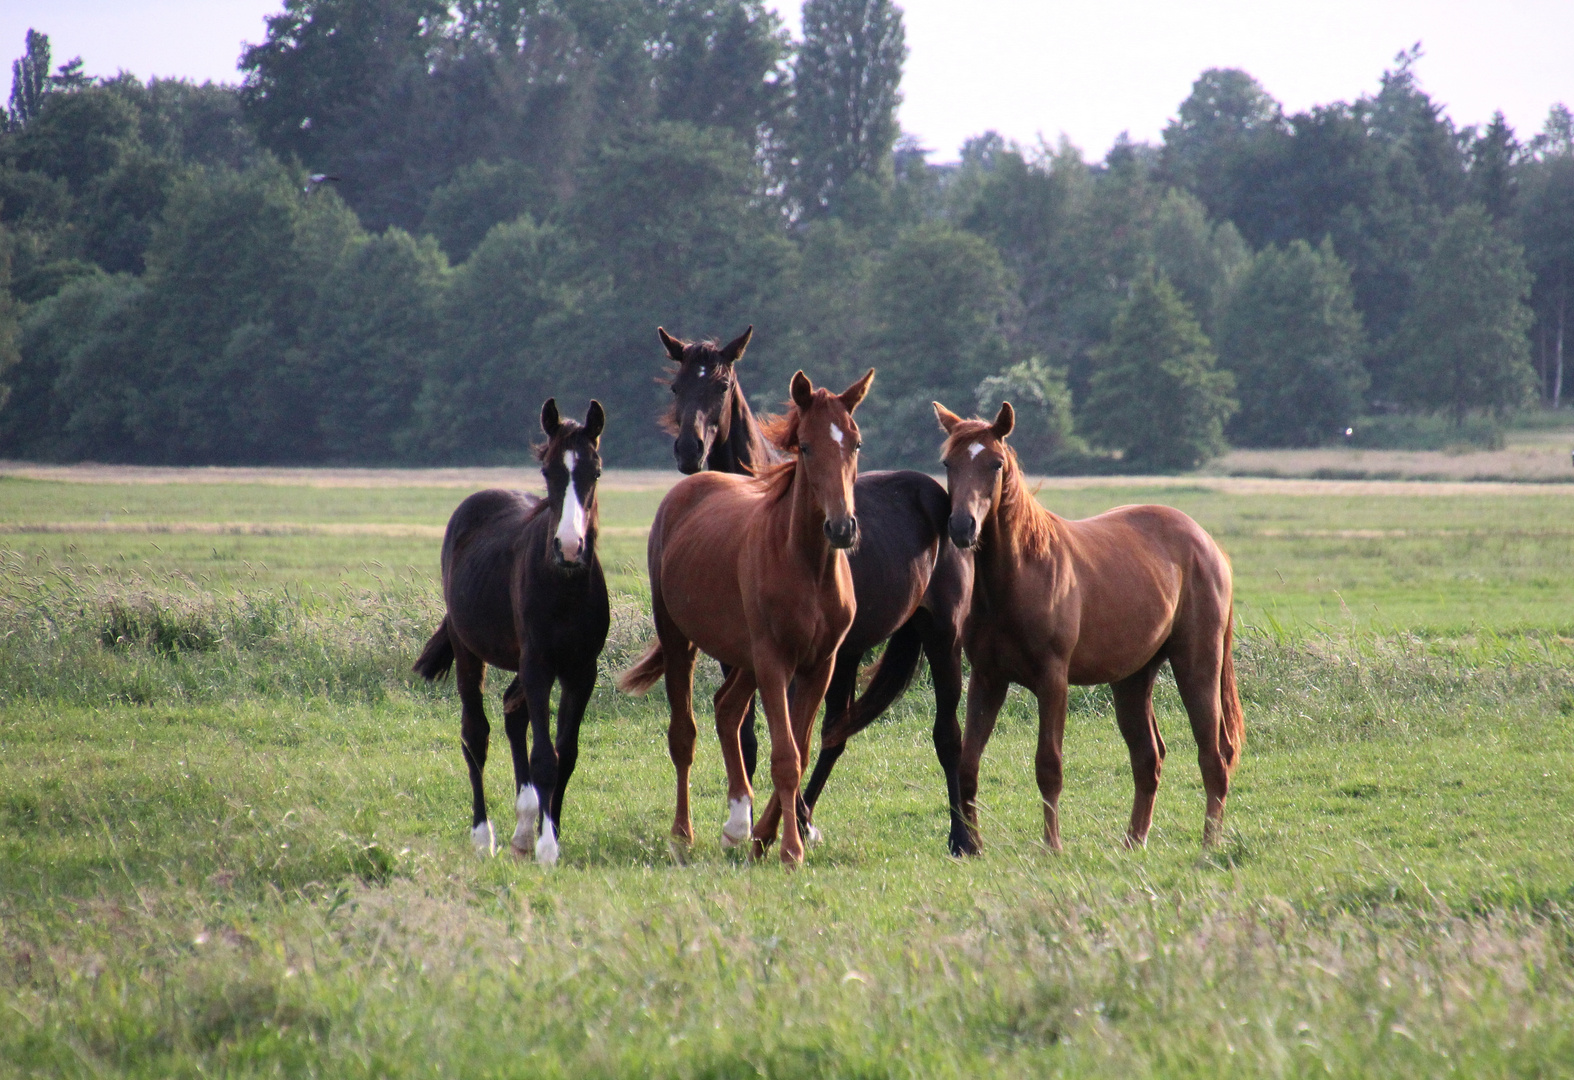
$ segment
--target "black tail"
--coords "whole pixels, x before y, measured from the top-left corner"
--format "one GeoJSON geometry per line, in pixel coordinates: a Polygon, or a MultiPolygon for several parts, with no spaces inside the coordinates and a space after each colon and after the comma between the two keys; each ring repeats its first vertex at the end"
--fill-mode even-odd
{"type": "Polygon", "coordinates": [[[822,743],[826,745],[840,744],[870,725],[905,692],[915,674],[922,651],[923,634],[920,620],[929,617],[926,611],[920,610],[892,635],[865,691],[838,720],[833,728],[822,733],[822,743]]]}
{"type": "Polygon", "coordinates": [[[449,634],[449,619],[445,616],[439,627],[429,640],[413,666],[413,670],[428,681],[436,681],[446,675],[454,663],[455,653],[449,634]]]}

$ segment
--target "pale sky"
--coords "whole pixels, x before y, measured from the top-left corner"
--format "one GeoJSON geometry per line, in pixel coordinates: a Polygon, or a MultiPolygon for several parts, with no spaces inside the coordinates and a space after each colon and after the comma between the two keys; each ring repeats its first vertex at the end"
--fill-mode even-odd
{"type": "MultiPolygon", "coordinates": [[[[1484,123],[1500,107],[1524,140],[1537,131],[1554,101],[1574,104],[1574,2],[1563,0],[1321,0],[1315,3],[1268,0],[910,0],[905,5],[909,51],[901,124],[935,152],[932,161],[953,160],[963,139],[991,128],[1024,143],[1066,135],[1091,157],[1100,158],[1120,131],[1154,142],[1202,69],[1237,66],[1251,72],[1291,112],[1372,91],[1396,52],[1421,39],[1426,55],[1417,68],[1422,84],[1460,125],[1484,123]]],[[[21,54],[29,26],[50,34],[56,63],[81,54],[89,74],[133,73],[232,82],[242,43],[263,40],[265,15],[282,9],[282,0],[0,0],[0,63],[21,54]]],[[[768,0],[797,31],[797,1],[768,0]]],[[[9,72],[0,66],[0,93],[9,91],[9,72]]]]}

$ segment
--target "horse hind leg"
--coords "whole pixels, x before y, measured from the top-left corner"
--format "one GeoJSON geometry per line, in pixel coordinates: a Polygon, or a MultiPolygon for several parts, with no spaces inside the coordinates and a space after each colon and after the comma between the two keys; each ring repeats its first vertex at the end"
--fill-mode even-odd
{"type": "Polygon", "coordinates": [[[461,703],[461,747],[472,789],[473,809],[471,842],[479,854],[490,857],[496,850],[495,837],[487,812],[483,775],[488,753],[490,726],[485,714],[482,692],[484,682],[485,666],[482,660],[459,643],[454,642],[456,684],[461,703]]]}
{"type": "Polygon", "coordinates": [[[1220,737],[1223,714],[1221,698],[1222,642],[1215,640],[1209,645],[1176,651],[1170,658],[1179,693],[1186,708],[1197,746],[1199,764],[1206,796],[1203,844],[1210,847],[1221,838],[1224,809],[1230,781],[1230,764],[1226,760],[1220,737]]]}
{"type": "Polygon", "coordinates": [[[948,849],[953,856],[979,854],[979,848],[963,814],[960,781],[962,737],[958,714],[962,693],[962,664],[960,639],[951,632],[952,627],[940,625],[937,620],[926,633],[923,648],[929,663],[934,690],[935,712],[932,739],[937,758],[945,778],[950,822],[948,849]]]}
{"type": "Polygon", "coordinates": [[[671,835],[674,855],[682,861],[695,840],[690,808],[689,783],[697,732],[692,700],[696,648],[659,612],[657,628],[665,655],[664,679],[670,714],[668,733],[669,754],[675,769],[676,788],[675,809],[671,835]]]}
{"type": "Polygon", "coordinates": [[[1129,849],[1145,846],[1151,823],[1166,748],[1158,729],[1152,703],[1152,690],[1162,660],[1157,659],[1135,674],[1111,684],[1118,727],[1128,746],[1134,783],[1134,798],[1130,821],[1123,841],[1129,849]]]}

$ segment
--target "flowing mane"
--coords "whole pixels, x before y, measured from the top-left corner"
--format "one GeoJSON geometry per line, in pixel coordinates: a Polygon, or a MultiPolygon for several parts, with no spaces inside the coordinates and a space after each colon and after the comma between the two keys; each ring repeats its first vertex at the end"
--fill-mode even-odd
{"type": "MultiPolygon", "coordinates": [[[[1017,455],[1005,441],[996,439],[1005,459],[997,512],[1002,529],[1008,530],[1025,553],[1035,559],[1048,555],[1056,530],[1057,518],[1039,503],[1024,481],[1017,455]]],[[[993,437],[991,423],[981,420],[967,420],[955,426],[944,443],[942,457],[947,457],[968,442],[985,435],[993,437]]]]}

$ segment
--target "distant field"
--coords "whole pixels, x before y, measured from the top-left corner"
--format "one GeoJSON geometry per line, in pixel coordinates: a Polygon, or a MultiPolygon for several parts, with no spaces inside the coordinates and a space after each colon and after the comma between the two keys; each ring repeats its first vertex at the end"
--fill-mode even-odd
{"type": "MultiPolygon", "coordinates": [[[[724,814],[721,763],[702,720],[693,864],[673,866],[664,843],[672,802],[663,702],[597,691],[565,817],[563,863],[556,870],[472,857],[453,686],[414,683],[408,663],[440,615],[435,576],[440,527],[475,474],[307,482],[311,477],[0,478],[0,1075],[827,1076],[1574,1075],[1574,499],[1549,487],[1274,483],[1238,480],[1046,483],[1040,498],[1068,517],[1144,500],[1180,506],[1214,532],[1235,563],[1248,743],[1219,851],[1199,853],[1202,800],[1190,735],[1172,689],[1161,686],[1158,716],[1171,752],[1150,849],[1130,854],[1116,845],[1132,795],[1129,768],[1103,691],[1078,691],[1067,733],[1066,855],[1040,852],[1030,700],[1013,694],[983,768],[984,857],[960,863],[944,855],[944,807],[922,684],[850,748],[819,809],[827,839],[796,875],[726,857],[715,841],[724,814]]],[[[627,662],[648,634],[642,536],[660,484],[612,475],[601,500],[618,597],[605,672],[627,662]]],[[[493,681],[492,809],[505,833],[509,778],[493,681]]]]}

